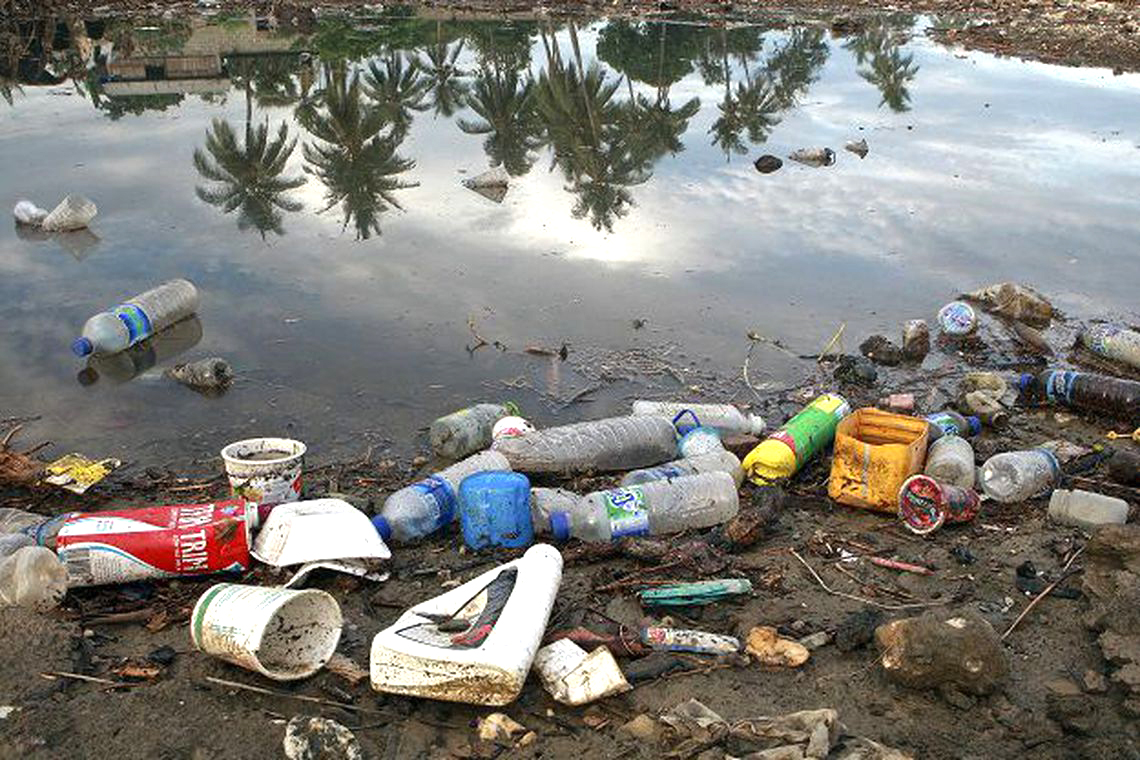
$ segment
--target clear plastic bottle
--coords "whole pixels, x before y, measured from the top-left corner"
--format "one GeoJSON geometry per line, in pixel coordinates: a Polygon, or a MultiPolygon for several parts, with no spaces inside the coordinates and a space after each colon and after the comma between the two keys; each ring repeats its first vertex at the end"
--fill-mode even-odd
{"type": "Polygon", "coordinates": [[[538,430],[520,436],[500,438],[492,444],[492,450],[504,454],[514,470],[526,473],[565,473],[587,471],[620,471],[649,466],[674,459],[677,455],[676,430],[667,418],[650,416],[638,417],[630,416],[603,419],[538,430]]]}
{"type": "Polygon", "coordinates": [[[731,404],[714,404],[652,401],[648,400],[634,400],[631,413],[636,416],[662,416],[671,419],[686,411],[691,412],[697,419],[699,425],[715,428],[722,433],[742,433],[756,435],[762,435],[766,428],[764,420],[757,415],[746,414],[731,404]]]}
{"type": "Polygon", "coordinates": [[[1140,332],[1119,327],[1104,325],[1084,329],[1079,336],[1079,342],[1092,352],[1109,359],[1123,363],[1140,370],[1140,332]]]}
{"type": "Polygon", "coordinates": [[[1123,524],[1128,520],[1129,506],[1124,500],[1117,498],[1080,490],[1055,489],[1051,496],[1048,511],[1049,517],[1057,522],[1090,531],[1103,524],[1123,524]]]}
{"type": "Polygon", "coordinates": [[[51,548],[55,548],[55,539],[63,523],[72,513],[66,513],[53,517],[29,512],[12,508],[0,508],[0,535],[11,534],[19,534],[29,537],[35,544],[51,548]]]}
{"type": "Polygon", "coordinates": [[[621,486],[637,485],[658,480],[664,480],[707,472],[726,472],[732,476],[738,488],[743,481],[743,472],[740,461],[732,452],[722,449],[718,451],[680,459],[654,467],[631,471],[621,479],[621,486]]]}
{"type": "Polygon", "coordinates": [[[33,607],[43,609],[55,606],[67,591],[67,570],[52,550],[38,546],[22,547],[0,562],[0,604],[7,606],[33,607]]]}
{"type": "Polygon", "coordinates": [[[122,351],[196,312],[199,304],[199,295],[194,285],[185,279],[174,279],[147,291],[110,310],[94,315],[85,323],[81,337],[73,342],[72,349],[75,354],[82,357],[92,354],[111,354],[122,351]]]}
{"type": "Polygon", "coordinates": [[[385,502],[379,515],[373,517],[373,524],[384,539],[399,542],[409,542],[431,534],[454,521],[457,515],[459,485],[464,478],[476,472],[511,470],[508,460],[498,452],[487,451],[478,453],[416,483],[392,493],[385,502]]]}
{"type": "Polygon", "coordinates": [[[945,436],[934,442],[929,448],[924,473],[940,483],[968,489],[975,488],[976,468],[973,449],[969,442],[958,436],[945,436]]]}
{"type": "Polygon", "coordinates": [[[531,489],[531,513],[533,529],[537,533],[551,533],[550,516],[556,512],[564,512],[571,513],[578,509],[583,497],[579,494],[565,489],[555,488],[536,487],[531,489]]]}
{"type": "Polygon", "coordinates": [[[1057,370],[1047,370],[1035,375],[1022,375],[1020,382],[1020,389],[1036,399],[1068,405],[1074,408],[1097,412],[1121,419],[1132,420],[1140,419],[1140,382],[1091,373],[1057,370]]]}
{"type": "Polygon", "coordinates": [[[1001,503],[1014,503],[1026,500],[1051,490],[1059,480],[1060,472],[1059,464],[1053,453],[1045,449],[1000,453],[990,457],[981,468],[981,486],[987,496],[1001,503]]]}
{"type": "Polygon", "coordinates": [[[583,498],[578,508],[572,512],[554,512],[551,517],[552,532],[557,540],[564,540],[573,537],[586,541],[607,542],[624,536],[674,533],[690,529],[711,527],[731,519],[739,511],[739,498],[736,485],[731,476],[723,472],[710,472],[592,493],[583,498]]]}
{"type": "Polygon", "coordinates": [[[501,404],[483,403],[468,407],[436,419],[430,426],[429,437],[433,452],[438,456],[451,460],[457,460],[479,451],[486,449],[491,445],[493,427],[500,418],[520,415],[518,407],[512,402],[506,402],[501,404]]]}
{"type": "Polygon", "coordinates": [[[948,409],[925,417],[929,423],[929,430],[928,441],[933,442],[944,436],[950,435],[964,437],[976,435],[981,431],[981,425],[980,420],[973,416],[966,417],[953,410],[948,409]]]}

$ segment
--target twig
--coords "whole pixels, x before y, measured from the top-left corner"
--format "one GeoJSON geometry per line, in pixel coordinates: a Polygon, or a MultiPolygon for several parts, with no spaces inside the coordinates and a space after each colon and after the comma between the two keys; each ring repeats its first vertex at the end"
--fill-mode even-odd
{"type": "Polygon", "coordinates": [[[817,582],[827,593],[854,601],[888,610],[897,610],[943,606],[946,602],[925,602],[901,604],[885,604],[868,598],[831,589],[805,559],[798,554],[794,549],[789,548],[788,552],[807,568],[817,582]]]}
{"type": "Polygon", "coordinates": [[[346,703],[305,695],[293,694],[214,677],[206,677],[205,681],[209,683],[235,689],[247,691],[263,695],[309,702],[364,713],[379,715],[387,715],[387,713],[346,703]]]}
{"type": "Polygon", "coordinates": [[[749,374],[749,368],[754,348],[758,342],[757,337],[749,333],[750,343],[742,368],[742,372],[744,383],[752,392],[758,400],[762,401],[763,399],[756,387],[752,384],[749,374]]]}
{"type": "Polygon", "coordinates": [[[468,318],[468,326],[470,331],[477,343],[473,346],[466,347],[469,353],[473,353],[480,348],[485,346],[492,345],[502,351],[506,351],[508,347],[497,340],[493,341],[489,341],[482,337],[478,332],[475,323],[475,319],[473,315],[468,318]]]}
{"type": "Polygon", "coordinates": [[[869,560],[874,565],[885,568],[927,576],[932,575],[933,571],[930,568],[913,564],[876,556],[872,556],[869,560]]]}
{"type": "Polygon", "coordinates": [[[1057,580],[1051,583],[1031,601],[1001,636],[1001,640],[1005,640],[1014,630],[1034,607],[1044,598],[1050,594],[1056,586],[1069,578],[1071,574],[1067,573],[1068,569],[1078,556],[1083,552],[1085,547],[1081,546],[1069,559],[1062,568],[1061,575],[1057,580]]]}
{"type": "Polygon", "coordinates": [[[146,622],[155,614],[155,610],[149,606],[138,610],[95,616],[82,621],[85,626],[120,624],[142,622],[146,622]]]}
{"type": "Polygon", "coordinates": [[[841,339],[846,327],[846,323],[842,323],[834,335],[821,352],[817,360],[817,363],[822,362],[825,356],[829,355],[829,350],[835,346],[841,339]]]}
{"type": "Polygon", "coordinates": [[[165,491],[170,493],[203,490],[213,487],[216,483],[216,479],[211,482],[191,485],[178,486],[162,489],[165,491]]]}
{"type": "Polygon", "coordinates": [[[62,678],[117,687],[129,687],[141,684],[133,682],[118,681],[97,677],[74,673],[61,671],[49,671],[41,673],[41,677],[51,680],[58,678],[62,678]]]}
{"type": "Polygon", "coordinates": [[[11,440],[15,435],[18,432],[22,429],[24,423],[19,423],[9,430],[0,443],[0,450],[7,449],[11,440]]]}

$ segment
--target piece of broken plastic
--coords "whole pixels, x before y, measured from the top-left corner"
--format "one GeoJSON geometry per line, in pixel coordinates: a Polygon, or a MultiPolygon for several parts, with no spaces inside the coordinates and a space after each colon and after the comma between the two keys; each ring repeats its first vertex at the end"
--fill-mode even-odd
{"type": "Polygon", "coordinates": [[[752,583],[747,579],[733,579],[716,579],[687,583],[681,583],[644,590],[639,593],[639,601],[645,606],[690,606],[711,604],[729,596],[752,593],[752,583]]]}
{"type": "Polygon", "coordinates": [[[568,705],[583,705],[608,696],[625,692],[631,688],[610,650],[602,645],[588,653],[569,639],[560,639],[538,650],[533,666],[544,686],[555,700],[568,705]]]}
{"type": "Polygon", "coordinates": [[[257,560],[275,567],[305,565],[286,585],[294,585],[317,566],[365,577],[372,577],[378,563],[391,558],[391,552],[373,526],[367,515],[343,500],[328,498],[282,504],[271,511],[258,535],[251,553],[257,560]]]}
{"type": "Polygon", "coordinates": [[[46,210],[38,207],[32,202],[28,200],[20,200],[16,204],[13,210],[13,214],[17,222],[24,225],[37,226],[41,225],[48,214],[46,210]]]}

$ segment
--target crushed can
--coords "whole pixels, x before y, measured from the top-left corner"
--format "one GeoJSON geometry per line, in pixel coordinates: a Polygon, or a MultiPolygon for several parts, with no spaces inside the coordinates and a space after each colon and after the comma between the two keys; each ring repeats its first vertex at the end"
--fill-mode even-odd
{"type": "Polygon", "coordinates": [[[181,504],[70,515],[60,528],[57,538],[57,553],[67,569],[69,587],[92,586],[133,582],[138,580],[245,570],[250,566],[251,523],[257,507],[237,499],[203,504],[181,504]]]}

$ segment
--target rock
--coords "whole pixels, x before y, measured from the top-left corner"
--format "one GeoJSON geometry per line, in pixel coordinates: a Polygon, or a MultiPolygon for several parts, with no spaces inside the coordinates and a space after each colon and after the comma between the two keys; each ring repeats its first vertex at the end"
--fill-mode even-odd
{"type": "Polygon", "coordinates": [[[168,376],[180,383],[200,392],[210,392],[217,393],[224,392],[232,382],[234,378],[233,370],[227,361],[219,357],[211,357],[194,362],[177,364],[166,372],[168,376]]]}
{"type": "Polygon", "coordinates": [[[1103,673],[1090,669],[1085,671],[1082,677],[1082,687],[1087,693],[1096,694],[1101,694],[1107,692],[1108,688],[1108,683],[1103,673]]]}
{"type": "Polygon", "coordinates": [[[799,639],[799,643],[811,651],[818,649],[828,644],[832,641],[832,636],[828,632],[822,631],[804,637],[799,639]]]}
{"type": "Polygon", "coordinates": [[[1097,714],[1097,708],[1095,702],[1092,698],[1082,694],[1078,690],[1076,695],[1066,695],[1050,692],[1046,698],[1046,714],[1048,718],[1058,723],[1065,732],[1083,735],[1091,734],[1095,729],[1097,714]]]}
{"type": "Polygon", "coordinates": [[[1140,485],[1140,454],[1118,448],[1113,455],[1109,462],[1109,474],[1112,479],[1121,484],[1133,486],[1140,485]]]}
{"type": "Polygon", "coordinates": [[[832,376],[843,384],[871,386],[877,381],[877,371],[873,363],[864,357],[845,355],[840,357],[832,376]]]}
{"type": "Polygon", "coordinates": [[[789,667],[798,667],[806,662],[810,656],[809,650],[803,645],[795,641],[778,637],[776,628],[765,626],[757,626],[750,630],[746,640],[745,651],[762,664],[789,667]]]}
{"type": "Polygon", "coordinates": [[[284,754],[290,760],[363,760],[363,754],[357,739],[347,728],[333,720],[319,717],[295,716],[287,724],[284,740],[284,754]]]}
{"type": "Polygon", "coordinates": [[[876,609],[867,607],[848,616],[838,627],[835,633],[835,643],[838,649],[843,652],[849,652],[862,647],[871,642],[874,638],[876,629],[882,621],[883,613],[876,609]]]}
{"type": "Polygon", "coordinates": [[[660,739],[663,730],[661,724],[646,714],[640,714],[618,728],[621,732],[625,733],[640,741],[650,744],[656,744],[660,739]]]}
{"type": "Polygon", "coordinates": [[[754,165],[758,172],[765,174],[770,174],[780,169],[784,162],[779,158],[770,154],[765,154],[756,159],[754,165]]]}
{"type": "Polygon", "coordinates": [[[893,621],[875,630],[875,641],[882,654],[882,668],[889,679],[902,685],[918,689],[929,689],[944,685],[954,686],[968,694],[984,695],[992,692],[1009,672],[1008,657],[996,632],[982,617],[973,611],[948,618],[945,614],[928,613],[924,616],[893,621]]]}
{"type": "Polygon", "coordinates": [[[1053,678],[1044,683],[1045,690],[1054,695],[1064,697],[1081,695],[1081,691],[1078,685],[1068,678],[1053,678]]]}
{"type": "Polygon", "coordinates": [[[956,688],[950,687],[938,689],[943,700],[952,706],[960,710],[967,711],[974,709],[976,703],[974,699],[963,693],[956,688]]]}
{"type": "Polygon", "coordinates": [[[894,366],[899,364],[903,358],[901,349],[884,336],[880,335],[873,335],[864,341],[859,347],[862,354],[877,364],[888,366],[894,366]]]}
{"type": "Polygon", "coordinates": [[[909,320],[903,325],[902,343],[902,353],[907,360],[918,362],[922,361],[930,350],[930,335],[929,328],[925,320],[909,320]]]}
{"type": "Polygon", "coordinates": [[[869,148],[865,139],[859,139],[861,140],[847,142],[844,147],[847,151],[851,152],[857,155],[863,160],[869,152],[869,148]]]}

